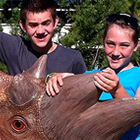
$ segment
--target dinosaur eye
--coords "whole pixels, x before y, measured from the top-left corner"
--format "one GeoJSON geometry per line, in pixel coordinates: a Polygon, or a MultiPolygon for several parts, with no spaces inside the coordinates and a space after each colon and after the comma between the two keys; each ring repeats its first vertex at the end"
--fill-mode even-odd
{"type": "Polygon", "coordinates": [[[12,123],[14,124],[12,125],[14,129],[18,130],[22,130],[25,126],[23,122],[18,120],[16,120],[12,123]]]}
{"type": "Polygon", "coordinates": [[[11,127],[10,125],[10,127],[12,131],[16,134],[20,134],[26,131],[28,128],[29,127],[27,122],[25,118],[21,116],[14,116],[14,117],[10,119],[11,124],[10,122],[11,127]]]}

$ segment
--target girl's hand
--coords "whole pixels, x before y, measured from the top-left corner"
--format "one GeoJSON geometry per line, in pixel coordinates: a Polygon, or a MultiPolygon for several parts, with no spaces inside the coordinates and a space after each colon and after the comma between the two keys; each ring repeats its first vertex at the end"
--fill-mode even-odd
{"type": "Polygon", "coordinates": [[[96,74],[95,78],[94,76],[95,81],[95,85],[99,88],[104,91],[112,94],[112,96],[117,98],[124,97],[129,97],[129,96],[125,90],[122,86],[119,81],[119,79],[115,72],[115,71],[110,68],[107,68],[105,69],[101,72],[96,74]]]}

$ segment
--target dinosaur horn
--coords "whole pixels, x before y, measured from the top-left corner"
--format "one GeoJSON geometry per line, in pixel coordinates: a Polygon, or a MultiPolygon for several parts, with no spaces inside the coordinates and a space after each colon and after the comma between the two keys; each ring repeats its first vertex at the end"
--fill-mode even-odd
{"type": "Polygon", "coordinates": [[[47,55],[44,55],[40,57],[34,64],[31,68],[24,72],[22,73],[26,73],[28,75],[32,76],[36,78],[45,78],[46,76],[47,61],[47,55]]]}
{"type": "Polygon", "coordinates": [[[15,76],[9,88],[9,100],[14,104],[17,106],[23,106],[28,103],[29,103],[35,99],[37,95],[37,89],[35,85],[30,82],[27,78],[20,74],[19,74],[15,76]]]}
{"type": "Polygon", "coordinates": [[[9,100],[14,104],[17,106],[23,106],[28,103],[29,103],[35,99],[37,95],[38,91],[36,86],[35,85],[36,82],[32,79],[37,78],[39,81],[39,78],[45,78],[46,74],[46,67],[47,59],[47,55],[43,55],[43,56],[39,58],[33,66],[29,69],[21,74],[16,75],[13,80],[9,88],[9,100]],[[33,78],[27,78],[31,76],[33,78]]]}

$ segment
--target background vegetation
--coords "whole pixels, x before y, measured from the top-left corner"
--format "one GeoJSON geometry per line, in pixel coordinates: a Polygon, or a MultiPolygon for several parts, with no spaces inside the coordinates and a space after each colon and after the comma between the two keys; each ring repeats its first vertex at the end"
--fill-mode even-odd
{"type": "MultiPolygon", "coordinates": [[[[103,52],[102,41],[102,36],[105,20],[108,15],[112,13],[123,12],[129,13],[136,16],[139,20],[140,18],[140,0],[119,0],[121,1],[116,0],[112,1],[113,0],[68,0],[58,0],[58,8],[61,9],[66,9],[65,13],[65,17],[64,17],[60,19],[60,23],[58,29],[55,31],[59,34],[60,32],[62,27],[67,23],[71,23],[71,27],[67,29],[69,33],[59,39],[59,42],[67,47],[75,49],[80,51],[82,54],[89,70],[95,68],[101,68],[107,65],[107,63],[103,52]]],[[[20,3],[17,5],[13,5],[11,11],[8,10],[10,6],[8,2],[5,0],[1,0],[0,2],[0,6],[3,10],[0,11],[0,23],[8,23],[11,26],[12,30],[11,29],[11,34],[26,37],[26,36],[21,30],[18,24],[20,19],[19,14],[20,3]]],[[[135,65],[140,65],[140,50],[138,50],[133,56],[132,61],[135,65]]],[[[0,70],[7,71],[6,67],[2,64],[0,64],[0,70]]],[[[2,29],[1,24],[0,25],[0,31],[2,31],[2,29]]]]}

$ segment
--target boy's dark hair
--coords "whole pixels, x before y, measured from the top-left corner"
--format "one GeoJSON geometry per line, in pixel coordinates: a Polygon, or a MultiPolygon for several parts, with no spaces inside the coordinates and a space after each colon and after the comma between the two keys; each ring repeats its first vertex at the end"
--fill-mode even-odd
{"type": "Polygon", "coordinates": [[[22,4],[21,5],[20,17],[22,22],[25,24],[26,22],[26,17],[27,19],[26,14],[28,12],[30,12],[37,13],[45,11],[49,9],[50,11],[51,9],[52,16],[54,21],[55,21],[56,15],[56,5],[57,5],[55,1],[53,0],[23,0],[22,4]]]}

